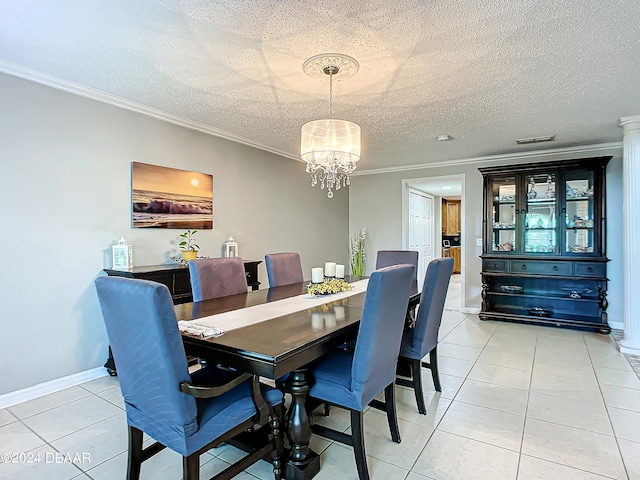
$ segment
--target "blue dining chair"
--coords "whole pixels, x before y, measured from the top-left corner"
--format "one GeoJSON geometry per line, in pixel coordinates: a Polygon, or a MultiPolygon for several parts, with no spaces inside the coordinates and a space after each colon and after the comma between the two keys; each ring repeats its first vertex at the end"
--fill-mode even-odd
{"type": "Polygon", "coordinates": [[[313,428],[313,433],[353,446],[355,458],[360,480],[368,480],[369,476],[365,453],[363,411],[376,396],[384,390],[385,407],[392,440],[398,444],[401,440],[396,416],[394,386],[398,356],[414,267],[410,265],[396,265],[374,271],[369,280],[356,342],[354,350],[336,350],[323,357],[312,367],[313,383],[308,394],[312,399],[350,410],[352,436],[316,424],[313,428]]]}
{"type": "Polygon", "coordinates": [[[441,392],[441,387],[438,369],[437,354],[438,334],[441,322],[448,288],[455,260],[452,257],[433,259],[428,265],[419,304],[417,317],[413,328],[404,328],[398,363],[398,375],[397,384],[413,388],[416,399],[418,410],[421,414],[426,414],[421,375],[421,366],[430,368],[435,390],[441,392]],[[422,358],[429,354],[429,362],[422,362],[422,358]]]}
{"type": "Polygon", "coordinates": [[[125,405],[129,439],[127,480],[139,480],[142,463],[166,447],[170,448],[183,456],[183,480],[199,480],[199,455],[245,431],[258,428],[268,423],[273,440],[267,442],[213,478],[217,479],[231,478],[263,457],[272,455],[275,480],[281,479],[282,432],[280,427],[283,408],[283,397],[280,391],[262,385],[256,376],[211,368],[204,368],[190,374],[169,290],[165,285],[145,280],[116,277],[99,277],[95,281],[99,302],[118,371],[118,376],[125,405]],[[153,438],[157,442],[143,449],[143,432],[153,438]]]}
{"type": "Polygon", "coordinates": [[[413,279],[415,288],[417,285],[418,263],[418,252],[409,250],[378,250],[376,258],[376,269],[378,269],[393,265],[405,264],[409,264],[415,267],[413,279]]]}
{"type": "Polygon", "coordinates": [[[270,287],[300,283],[304,281],[300,257],[298,253],[292,252],[285,252],[281,253],[265,254],[265,261],[268,279],[270,287]]]}
{"type": "Polygon", "coordinates": [[[243,293],[247,293],[248,289],[246,274],[243,261],[240,257],[223,257],[221,258],[212,258],[191,260],[189,263],[189,268],[194,302],[215,298],[243,293]]]}

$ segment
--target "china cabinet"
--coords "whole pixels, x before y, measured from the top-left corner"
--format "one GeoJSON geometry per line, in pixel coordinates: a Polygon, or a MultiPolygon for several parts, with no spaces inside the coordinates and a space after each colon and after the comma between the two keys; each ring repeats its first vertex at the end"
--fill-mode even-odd
{"type": "Polygon", "coordinates": [[[610,332],[606,314],[607,304],[606,249],[605,168],[611,156],[560,161],[480,168],[483,178],[484,193],[482,273],[482,306],[480,318],[595,329],[604,333],[610,332]]]}

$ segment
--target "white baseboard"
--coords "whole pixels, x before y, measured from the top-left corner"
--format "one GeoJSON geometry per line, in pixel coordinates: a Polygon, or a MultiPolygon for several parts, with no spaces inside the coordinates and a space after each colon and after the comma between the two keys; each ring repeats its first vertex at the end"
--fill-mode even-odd
{"type": "Polygon", "coordinates": [[[0,409],[5,408],[27,401],[77,385],[92,380],[108,375],[104,367],[99,367],[85,371],[39,384],[23,389],[0,395],[0,409]]]}
{"type": "Polygon", "coordinates": [[[624,330],[624,323],[622,322],[615,322],[607,321],[608,325],[613,329],[620,330],[624,330]]]}

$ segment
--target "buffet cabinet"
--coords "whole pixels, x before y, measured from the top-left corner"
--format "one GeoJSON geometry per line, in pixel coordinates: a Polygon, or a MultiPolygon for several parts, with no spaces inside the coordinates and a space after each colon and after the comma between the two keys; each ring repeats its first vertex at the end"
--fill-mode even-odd
{"type": "Polygon", "coordinates": [[[605,168],[611,157],[595,157],[562,161],[479,168],[483,176],[484,198],[483,205],[482,302],[480,318],[591,329],[606,333],[610,331],[607,321],[607,282],[605,184],[605,168]]]}
{"type": "MultiPolygon", "coordinates": [[[[141,266],[123,270],[113,269],[104,269],[105,273],[110,276],[118,276],[148,280],[164,284],[168,287],[174,304],[179,304],[193,301],[190,277],[189,268],[183,264],[178,263],[171,264],[148,266],[141,266]]],[[[262,261],[248,260],[244,260],[245,274],[247,278],[248,287],[253,290],[257,290],[260,284],[258,277],[258,266],[262,261]]]]}

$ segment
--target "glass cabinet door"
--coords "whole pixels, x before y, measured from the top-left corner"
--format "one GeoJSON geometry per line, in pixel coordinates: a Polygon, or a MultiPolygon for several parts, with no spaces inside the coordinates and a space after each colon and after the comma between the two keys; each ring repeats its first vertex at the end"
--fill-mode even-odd
{"type": "Polygon", "coordinates": [[[556,194],[557,176],[555,172],[549,173],[537,173],[525,177],[526,183],[526,193],[524,197],[526,203],[524,227],[524,251],[528,253],[558,253],[557,224],[557,199],[556,194]]]}
{"type": "Polygon", "coordinates": [[[491,251],[496,252],[515,252],[517,248],[516,237],[516,176],[493,178],[490,186],[492,193],[492,226],[491,251]]]}
{"type": "Polygon", "coordinates": [[[565,226],[566,236],[564,248],[566,253],[594,253],[594,175],[593,171],[580,170],[567,172],[565,180],[565,226]]]}

